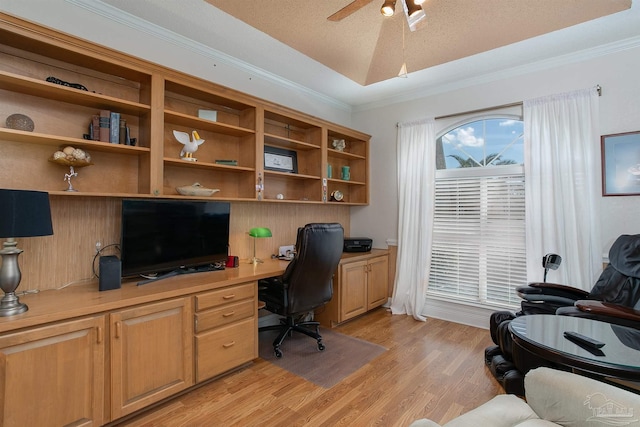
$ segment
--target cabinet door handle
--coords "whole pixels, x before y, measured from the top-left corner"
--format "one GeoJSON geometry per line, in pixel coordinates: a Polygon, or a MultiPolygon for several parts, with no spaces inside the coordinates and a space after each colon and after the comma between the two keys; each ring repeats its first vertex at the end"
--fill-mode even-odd
{"type": "Polygon", "coordinates": [[[103,328],[101,327],[97,327],[97,342],[98,344],[102,343],[103,339],[103,328]]]}
{"type": "Polygon", "coordinates": [[[115,323],[116,328],[115,333],[115,338],[120,338],[121,332],[121,321],[120,323],[119,321],[115,323]]]}
{"type": "Polygon", "coordinates": [[[227,295],[223,296],[223,298],[224,300],[228,300],[234,298],[235,298],[235,294],[229,294],[231,295],[227,295]]]}
{"type": "Polygon", "coordinates": [[[233,316],[235,313],[235,311],[230,311],[232,312],[224,313],[222,316],[226,318],[227,317],[233,316]]]}
{"type": "Polygon", "coordinates": [[[223,345],[224,348],[229,348],[235,345],[235,341],[231,341],[231,342],[224,344],[223,345]]]}

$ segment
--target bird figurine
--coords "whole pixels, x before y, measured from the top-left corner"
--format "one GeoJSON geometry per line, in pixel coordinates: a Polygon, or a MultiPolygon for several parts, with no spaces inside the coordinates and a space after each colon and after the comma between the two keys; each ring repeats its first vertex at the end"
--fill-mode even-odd
{"type": "Polygon", "coordinates": [[[193,130],[192,132],[191,139],[188,133],[179,131],[173,130],[174,137],[183,145],[183,147],[180,153],[180,157],[184,160],[191,161],[196,161],[197,159],[193,157],[193,153],[197,151],[199,146],[203,144],[206,140],[201,139],[197,131],[193,130]]]}

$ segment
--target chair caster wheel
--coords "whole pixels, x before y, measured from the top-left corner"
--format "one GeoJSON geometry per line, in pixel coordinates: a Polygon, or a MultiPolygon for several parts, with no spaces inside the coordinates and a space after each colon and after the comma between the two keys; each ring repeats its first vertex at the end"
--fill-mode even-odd
{"type": "Polygon", "coordinates": [[[274,349],[274,353],[276,358],[281,358],[283,354],[281,350],[279,348],[275,348],[277,349],[274,349]]]}
{"type": "Polygon", "coordinates": [[[320,351],[324,351],[326,347],[325,346],[323,343],[319,342],[318,343],[318,350],[320,351]]]}

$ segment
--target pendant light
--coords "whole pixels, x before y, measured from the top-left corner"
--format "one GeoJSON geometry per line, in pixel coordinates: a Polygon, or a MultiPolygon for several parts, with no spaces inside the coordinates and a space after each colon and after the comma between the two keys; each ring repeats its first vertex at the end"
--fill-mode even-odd
{"type": "Polygon", "coordinates": [[[402,25],[402,56],[403,62],[400,70],[398,74],[399,79],[400,78],[408,78],[408,74],[407,69],[405,55],[405,28],[404,24],[400,24],[402,25]]]}

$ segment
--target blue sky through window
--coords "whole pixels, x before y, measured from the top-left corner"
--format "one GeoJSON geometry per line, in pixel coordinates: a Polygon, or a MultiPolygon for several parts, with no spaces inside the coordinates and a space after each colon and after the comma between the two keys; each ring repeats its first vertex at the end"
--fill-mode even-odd
{"type": "MultiPolygon", "coordinates": [[[[463,167],[482,167],[486,159],[490,160],[494,155],[500,156],[492,165],[503,164],[524,164],[523,121],[505,118],[493,118],[470,122],[449,131],[437,140],[442,145],[446,169],[453,169],[463,167]]],[[[441,165],[442,161],[437,163],[441,165]]]]}

